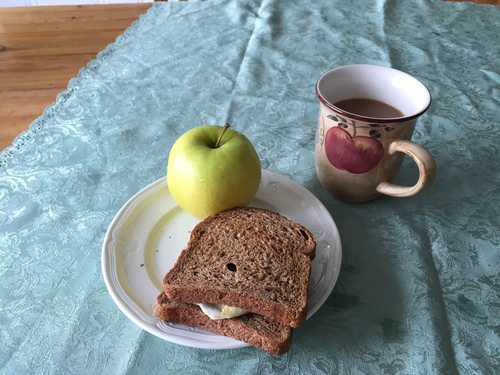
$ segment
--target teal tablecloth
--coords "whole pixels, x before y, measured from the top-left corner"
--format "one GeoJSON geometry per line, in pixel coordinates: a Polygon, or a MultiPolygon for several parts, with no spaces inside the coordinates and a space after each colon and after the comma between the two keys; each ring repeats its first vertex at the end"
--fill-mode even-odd
{"type": "MultiPolygon", "coordinates": [[[[322,1],[300,2],[272,0],[216,0],[191,3],[158,3],[84,69],[37,121],[0,155],[0,268],[1,374],[165,374],[269,374],[274,373],[293,374],[492,374],[500,372],[500,43],[500,8],[434,0],[322,1]],[[164,175],[168,152],[176,138],[186,130],[205,123],[222,124],[227,121],[248,136],[255,145],[265,168],[284,175],[309,189],[324,203],[337,223],[343,245],[343,262],[338,283],[325,304],[304,326],[296,330],[291,352],[277,358],[255,349],[207,350],[184,347],[159,339],[136,326],[114,305],[101,276],[101,247],[107,227],[120,207],[140,189],[164,175]],[[313,85],[326,70],[349,63],[369,63],[395,67],[421,79],[434,95],[432,107],[420,120],[414,138],[435,156],[439,172],[432,189],[412,198],[384,198],[362,205],[343,204],[326,195],[315,178],[313,149],[318,107],[313,85]]],[[[407,161],[397,181],[409,184],[415,180],[416,169],[407,161]]]]}

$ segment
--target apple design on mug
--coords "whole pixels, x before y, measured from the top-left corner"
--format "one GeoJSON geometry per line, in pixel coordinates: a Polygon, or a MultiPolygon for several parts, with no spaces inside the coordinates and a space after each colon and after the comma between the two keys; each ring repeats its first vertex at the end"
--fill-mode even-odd
{"type": "Polygon", "coordinates": [[[328,129],[325,139],[325,152],[330,163],[338,169],[346,171],[355,174],[360,174],[368,172],[376,166],[383,157],[384,151],[382,144],[377,140],[368,136],[353,136],[343,128],[337,126],[328,129]]]}

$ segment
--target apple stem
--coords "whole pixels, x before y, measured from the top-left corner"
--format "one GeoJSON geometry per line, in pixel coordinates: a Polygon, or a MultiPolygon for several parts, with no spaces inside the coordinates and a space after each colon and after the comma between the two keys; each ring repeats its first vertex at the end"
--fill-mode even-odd
{"type": "Polygon", "coordinates": [[[226,131],[230,126],[227,122],[226,122],[222,131],[222,132],[218,138],[215,145],[215,148],[218,148],[220,145],[220,141],[221,143],[222,138],[226,131]]]}

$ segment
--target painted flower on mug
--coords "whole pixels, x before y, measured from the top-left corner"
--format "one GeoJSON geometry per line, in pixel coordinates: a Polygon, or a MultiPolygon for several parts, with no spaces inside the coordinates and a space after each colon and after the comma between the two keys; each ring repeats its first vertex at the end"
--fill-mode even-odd
{"type": "Polygon", "coordinates": [[[377,135],[380,136],[378,132],[374,133],[370,132],[372,136],[358,135],[351,135],[344,127],[340,125],[329,128],[325,136],[324,145],[326,155],[330,163],[338,169],[346,171],[355,174],[360,174],[368,172],[376,166],[382,159],[384,155],[384,149],[382,144],[376,139],[377,135]]]}

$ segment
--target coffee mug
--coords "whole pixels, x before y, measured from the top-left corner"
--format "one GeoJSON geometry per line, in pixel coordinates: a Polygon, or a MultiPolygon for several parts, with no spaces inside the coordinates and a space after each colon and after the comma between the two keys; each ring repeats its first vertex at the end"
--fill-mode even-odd
{"type": "Polygon", "coordinates": [[[361,64],[355,64],[336,68],[322,75],[316,83],[316,93],[320,103],[320,107],[315,146],[315,163],[317,176],[322,186],[333,196],[342,201],[353,203],[360,203],[372,200],[383,194],[398,197],[406,197],[414,195],[431,185],[436,175],[436,164],[430,153],[423,147],[411,141],[416,121],[430,106],[431,96],[428,90],[418,79],[398,70],[381,66],[361,64]],[[412,186],[403,186],[392,183],[406,154],[418,165],[419,175],[418,181],[412,186]]]}

